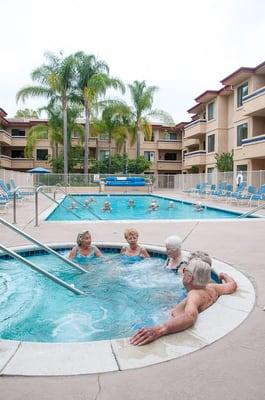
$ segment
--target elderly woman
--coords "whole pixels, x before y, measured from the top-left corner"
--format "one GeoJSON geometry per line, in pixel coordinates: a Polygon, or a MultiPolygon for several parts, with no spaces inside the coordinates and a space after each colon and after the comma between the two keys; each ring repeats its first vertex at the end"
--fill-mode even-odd
{"type": "Polygon", "coordinates": [[[75,261],[76,262],[83,265],[86,265],[90,263],[92,258],[94,257],[98,257],[102,256],[102,254],[98,248],[94,245],[92,245],[92,241],[90,232],[89,231],[85,231],[83,232],[78,234],[77,239],[77,245],[73,247],[69,254],[68,258],[75,261]]]}
{"type": "Polygon", "coordinates": [[[166,250],[168,257],[165,264],[165,268],[166,268],[174,272],[178,272],[178,271],[181,266],[186,266],[187,262],[183,257],[181,250],[181,246],[182,242],[181,238],[175,235],[172,235],[167,238],[165,242],[166,248],[166,250]]]}

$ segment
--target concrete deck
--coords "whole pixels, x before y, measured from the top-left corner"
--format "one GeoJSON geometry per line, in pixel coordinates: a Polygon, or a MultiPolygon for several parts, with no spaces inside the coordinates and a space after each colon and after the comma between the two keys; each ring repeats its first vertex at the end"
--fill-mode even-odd
{"type": "MultiPolygon", "coordinates": [[[[47,243],[69,241],[73,241],[79,231],[86,228],[91,230],[94,241],[115,242],[122,241],[124,228],[134,225],[140,232],[140,242],[152,245],[161,245],[169,234],[179,234],[184,240],[183,248],[190,251],[199,249],[207,251],[216,258],[232,265],[251,279],[256,291],[256,304],[248,318],[238,327],[226,336],[214,343],[198,351],[167,362],[143,368],[127,371],[69,377],[0,377],[0,397],[6,400],[43,399],[58,399],[58,398],[79,400],[100,399],[158,399],[219,399],[262,400],[265,396],[264,372],[265,368],[265,310],[265,294],[264,289],[265,281],[264,266],[265,220],[211,221],[192,221],[144,222],[140,221],[130,222],[64,223],[63,229],[61,223],[51,225],[43,223],[37,229],[33,225],[33,202],[28,202],[17,209],[18,227],[47,243]]],[[[28,244],[26,241],[1,226],[0,231],[0,242],[10,246],[28,244]]],[[[48,200],[42,198],[41,207],[43,211],[50,205],[48,200]]],[[[12,220],[11,210],[4,218],[12,220]]]]}

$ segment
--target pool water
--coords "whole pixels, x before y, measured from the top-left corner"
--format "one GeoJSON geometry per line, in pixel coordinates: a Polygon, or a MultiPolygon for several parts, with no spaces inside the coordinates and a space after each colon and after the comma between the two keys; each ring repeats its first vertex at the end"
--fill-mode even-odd
{"type": "Polygon", "coordinates": [[[168,198],[151,195],[97,195],[93,196],[85,195],[76,195],[69,197],[65,197],[61,203],[63,206],[57,206],[49,215],[46,220],[51,221],[59,221],[98,220],[135,220],[186,219],[225,219],[238,217],[240,213],[219,210],[212,207],[203,207],[203,211],[198,212],[194,210],[194,203],[185,202],[168,198]],[[148,210],[149,205],[155,199],[160,207],[154,211],[148,210]],[[105,201],[110,201],[112,212],[107,211],[105,213],[102,209],[105,201]],[[91,203],[89,207],[85,207],[85,201],[92,197],[96,199],[96,203],[91,203]],[[130,199],[134,199],[135,207],[130,208],[128,205],[130,199]],[[76,208],[71,210],[71,203],[76,200],[76,208]],[[168,208],[170,201],[174,208],[168,208]]]}
{"type": "MultiPolygon", "coordinates": [[[[130,265],[123,265],[117,249],[105,249],[103,253],[107,260],[95,258],[87,268],[88,274],[80,272],[51,255],[44,254],[40,252],[34,255],[26,256],[31,261],[85,292],[85,296],[77,295],[60,286],[15,260],[0,258],[0,338],[13,340],[47,342],[79,342],[129,337],[138,329],[143,326],[150,326],[161,323],[169,318],[169,310],[182,300],[186,294],[180,276],[164,268],[165,256],[157,254],[149,259],[130,265]]],[[[60,250],[62,254],[67,255],[70,250],[60,250]]]]}

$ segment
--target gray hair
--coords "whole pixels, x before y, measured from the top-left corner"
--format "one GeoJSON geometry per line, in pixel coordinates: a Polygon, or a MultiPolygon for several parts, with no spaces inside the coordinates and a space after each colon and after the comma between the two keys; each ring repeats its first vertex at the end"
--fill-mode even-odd
{"type": "Polygon", "coordinates": [[[189,261],[189,262],[186,268],[188,272],[192,274],[193,279],[192,283],[195,285],[201,286],[205,286],[209,283],[211,274],[211,270],[210,265],[206,262],[198,258],[194,258],[189,261]]]}
{"type": "Polygon", "coordinates": [[[212,260],[208,253],[203,251],[196,251],[191,253],[188,260],[190,261],[195,258],[201,259],[203,261],[209,264],[211,268],[212,264],[212,260]]]}
{"type": "Polygon", "coordinates": [[[181,250],[182,239],[178,236],[177,235],[173,235],[166,238],[165,245],[171,249],[174,250],[181,250]]]}
{"type": "Polygon", "coordinates": [[[90,232],[87,230],[85,231],[84,231],[78,234],[77,237],[76,241],[78,246],[81,246],[83,241],[86,234],[89,234],[90,236],[90,232]]]}

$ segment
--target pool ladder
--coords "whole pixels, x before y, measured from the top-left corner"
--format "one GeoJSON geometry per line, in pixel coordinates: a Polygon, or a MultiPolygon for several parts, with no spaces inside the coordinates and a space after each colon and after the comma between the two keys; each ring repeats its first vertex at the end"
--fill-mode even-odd
{"type": "MultiPolygon", "coordinates": [[[[75,293],[75,294],[84,295],[85,293],[79,289],[75,288],[74,285],[69,284],[52,274],[40,267],[28,260],[12,250],[1,244],[0,245],[0,249],[11,256],[27,265],[33,269],[44,275],[48,278],[67,289],[75,293]]],[[[72,261],[64,257],[51,248],[40,242],[8,222],[2,218],[0,218],[0,223],[4,225],[30,241],[47,252],[55,256],[66,263],[75,268],[85,273],[89,272],[72,261]]]]}
{"type": "Polygon", "coordinates": [[[258,206],[251,210],[245,213],[241,214],[238,218],[245,218],[264,208],[265,208],[265,204],[261,204],[263,205],[258,206]]]}

